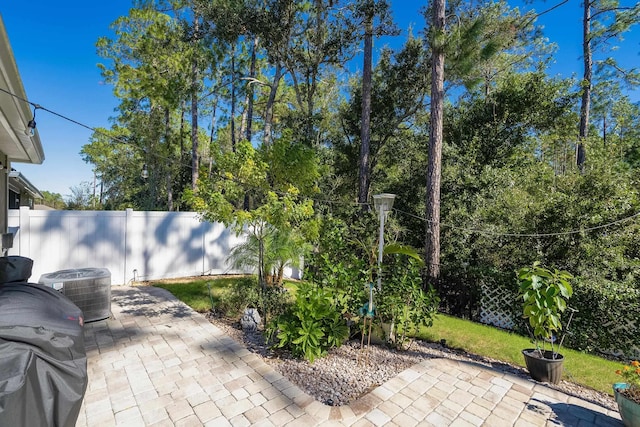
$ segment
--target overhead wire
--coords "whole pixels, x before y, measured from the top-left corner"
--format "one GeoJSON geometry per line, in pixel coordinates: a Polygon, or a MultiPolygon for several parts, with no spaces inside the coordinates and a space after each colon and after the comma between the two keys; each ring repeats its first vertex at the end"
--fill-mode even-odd
{"type": "Polygon", "coordinates": [[[93,127],[80,122],[62,114],[47,108],[37,103],[30,101],[0,87],[0,91],[1,91],[9,95],[34,107],[35,110],[39,109],[47,112],[77,125],[97,133],[99,133],[109,138],[117,141],[123,143],[128,144],[127,142],[106,133],[98,128],[93,127]]]}
{"type": "MultiPolygon", "coordinates": [[[[608,228],[640,216],[640,211],[634,214],[605,224],[583,228],[559,232],[539,233],[504,233],[478,229],[455,226],[440,222],[440,226],[470,233],[481,234],[499,237],[529,237],[533,238],[548,237],[555,237],[575,234],[579,234],[605,228],[608,228]]],[[[425,222],[435,222],[395,208],[393,210],[403,214],[425,222]]]]}
{"type": "MultiPolygon", "coordinates": [[[[47,112],[65,120],[101,135],[113,141],[130,147],[139,149],[145,153],[143,154],[153,156],[160,160],[172,160],[175,164],[175,158],[168,157],[155,152],[150,152],[131,143],[131,142],[110,134],[99,128],[94,127],[81,122],[43,106],[37,103],[30,101],[0,87],[0,91],[5,93],[13,97],[34,107],[35,110],[39,109],[47,112]]],[[[180,162],[183,166],[191,166],[191,164],[180,162]]]]}

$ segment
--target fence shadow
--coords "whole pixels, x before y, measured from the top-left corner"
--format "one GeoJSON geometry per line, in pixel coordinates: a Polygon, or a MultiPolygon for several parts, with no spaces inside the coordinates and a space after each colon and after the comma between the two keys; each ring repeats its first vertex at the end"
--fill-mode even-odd
{"type": "Polygon", "coordinates": [[[127,316],[134,316],[147,318],[153,323],[154,318],[167,317],[167,316],[178,319],[187,318],[191,316],[193,312],[189,307],[176,301],[174,297],[167,291],[163,289],[152,287],[144,287],[121,289],[114,287],[112,290],[112,304],[116,304],[120,307],[119,314],[127,316]]]}

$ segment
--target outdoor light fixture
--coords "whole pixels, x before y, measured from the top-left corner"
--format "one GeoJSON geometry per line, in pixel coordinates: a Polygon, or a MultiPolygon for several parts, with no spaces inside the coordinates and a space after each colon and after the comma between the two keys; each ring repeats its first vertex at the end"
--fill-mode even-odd
{"type": "Polygon", "coordinates": [[[33,114],[33,118],[28,122],[27,127],[25,130],[25,134],[28,136],[34,136],[35,132],[36,124],[35,118],[36,112],[37,107],[34,107],[33,114]]]}
{"type": "Polygon", "coordinates": [[[393,194],[384,193],[382,194],[373,195],[375,209],[378,211],[380,224],[379,233],[378,263],[378,279],[377,281],[378,291],[381,291],[381,278],[382,272],[381,267],[384,245],[384,224],[386,213],[391,210],[396,196],[393,194]]]}
{"type": "Polygon", "coordinates": [[[392,209],[396,195],[394,194],[382,193],[384,194],[378,194],[373,196],[375,209],[379,211],[382,210],[385,212],[389,211],[392,209]]]}
{"type": "Polygon", "coordinates": [[[147,164],[145,163],[143,166],[142,173],[141,171],[141,176],[143,179],[147,179],[149,177],[149,173],[147,168],[147,164]]]}

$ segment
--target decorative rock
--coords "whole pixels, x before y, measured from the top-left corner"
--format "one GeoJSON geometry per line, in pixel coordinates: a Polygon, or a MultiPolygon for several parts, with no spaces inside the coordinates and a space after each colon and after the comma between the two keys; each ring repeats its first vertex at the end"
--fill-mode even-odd
{"type": "Polygon", "coordinates": [[[256,308],[246,308],[240,321],[243,331],[256,331],[261,322],[261,318],[256,308]]]}

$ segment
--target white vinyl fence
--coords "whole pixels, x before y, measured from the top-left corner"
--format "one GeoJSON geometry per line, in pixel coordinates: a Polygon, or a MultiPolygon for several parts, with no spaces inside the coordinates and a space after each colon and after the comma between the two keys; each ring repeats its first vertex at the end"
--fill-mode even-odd
{"type": "MultiPolygon", "coordinates": [[[[7,255],[19,255],[33,259],[34,263],[30,282],[37,282],[42,274],[68,269],[81,268],[106,268],[110,270],[112,285],[126,284],[135,281],[214,274],[240,273],[229,267],[226,260],[232,248],[244,240],[219,223],[201,222],[195,212],[142,212],[129,209],[125,211],[55,211],[31,210],[24,207],[19,210],[9,210],[9,231],[14,233],[14,243],[7,255]]],[[[296,271],[289,274],[295,277],[300,274],[296,271]]]]}

